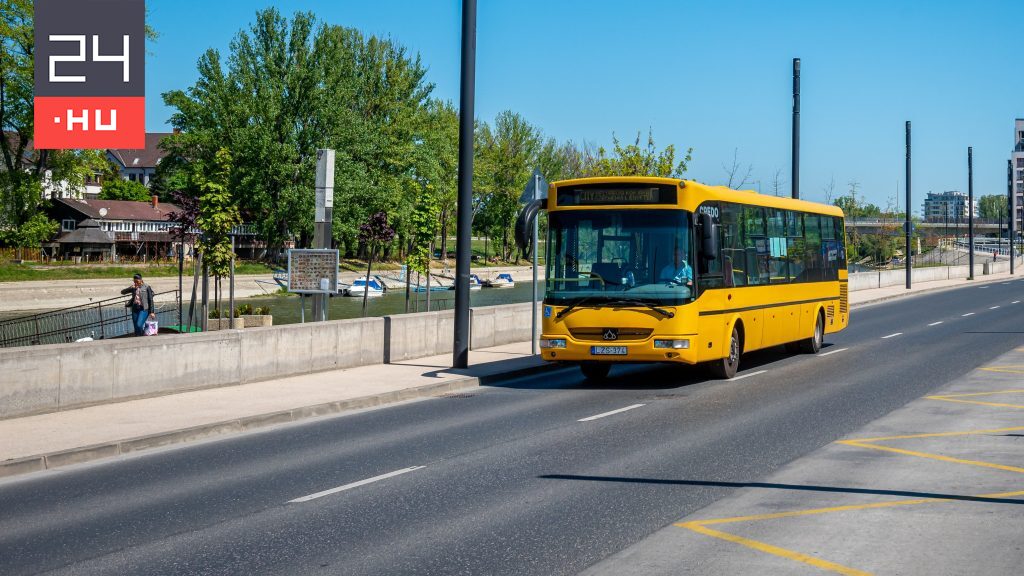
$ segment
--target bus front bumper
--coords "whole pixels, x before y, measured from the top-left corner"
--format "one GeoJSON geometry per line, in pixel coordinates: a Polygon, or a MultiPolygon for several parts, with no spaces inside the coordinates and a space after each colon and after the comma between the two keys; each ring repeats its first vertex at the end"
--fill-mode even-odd
{"type": "Polygon", "coordinates": [[[554,362],[616,362],[620,363],[639,362],[663,362],[693,364],[697,364],[696,335],[661,336],[640,341],[578,341],[564,335],[542,335],[540,339],[540,353],[543,360],[554,362]]]}

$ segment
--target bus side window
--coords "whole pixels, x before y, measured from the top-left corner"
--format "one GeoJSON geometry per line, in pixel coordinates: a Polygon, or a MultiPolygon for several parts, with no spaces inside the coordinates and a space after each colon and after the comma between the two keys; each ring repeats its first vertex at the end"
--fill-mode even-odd
{"type": "Polygon", "coordinates": [[[784,210],[769,208],[767,212],[767,216],[769,247],[769,280],[771,284],[789,283],[788,248],[786,237],[786,214],[784,210]]]}
{"type": "Polygon", "coordinates": [[[735,204],[723,203],[722,207],[720,228],[721,232],[721,250],[723,263],[722,268],[726,287],[739,286],[745,286],[747,282],[742,220],[743,206],[735,204]]]}
{"type": "Polygon", "coordinates": [[[769,284],[769,247],[765,229],[764,208],[752,206],[744,206],[743,210],[745,266],[748,284],[752,285],[769,284]]]}
{"type": "Polygon", "coordinates": [[[822,240],[820,226],[821,216],[814,214],[804,214],[805,238],[804,264],[806,271],[806,281],[811,282],[815,282],[824,280],[824,262],[822,258],[822,240]]]}
{"type": "Polygon", "coordinates": [[[802,282],[806,281],[806,276],[805,261],[806,253],[804,235],[804,214],[799,212],[793,212],[787,212],[787,242],[788,256],[790,268],[790,282],[802,282]]]}
{"type": "MultiPolygon", "coordinates": [[[[711,260],[706,260],[699,256],[697,257],[699,267],[698,286],[700,290],[711,288],[720,288],[726,285],[723,275],[723,264],[721,254],[718,258],[711,260]]],[[[702,208],[710,209],[709,214],[716,214],[720,222],[721,210],[718,202],[708,202],[701,205],[702,208]]],[[[695,241],[695,247],[694,254],[700,250],[700,240],[695,241]]],[[[697,229],[696,223],[698,213],[694,215],[694,229],[697,229]]],[[[721,247],[721,237],[719,237],[719,244],[721,247]]]]}
{"type": "Polygon", "coordinates": [[[844,222],[843,218],[833,217],[833,223],[834,225],[836,238],[839,246],[838,261],[838,265],[840,269],[847,269],[846,242],[844,222]]]}

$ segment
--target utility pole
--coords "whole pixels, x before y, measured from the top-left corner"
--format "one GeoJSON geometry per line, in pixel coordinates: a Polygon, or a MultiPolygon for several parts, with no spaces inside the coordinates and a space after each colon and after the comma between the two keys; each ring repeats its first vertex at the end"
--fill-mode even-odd
{"type": "Polygon", "coordinates": [[[905,129],[906,147],[906,158],[905,173],[906,183],[905,188],[906,198],[905,221],[905,268],[906,280],[905,278],[906,289],[911,289],[912,281],[912,267],[911,244],[912,223],[909,206],[911,205],[911,121],[906,121],[905,129]]]}
{"type": "Polygon", "coordinates": [[[968,211],[968,233],[969,237],[968,241],[969,255],[969,279],[974,280],[974,240],[973,217],[973,151],[972,147],[968,147],[968,203],[967,207],[968,211]]]}
{"type": "Polygon", "coordinates": [[[800,144],[800,58],[793,58],[793,102],[792,125],[792,143],[791,192],[792,198],[799,199],[799,166],[800,144]]]}
{"type": "Polygon", "coordinates": [[[457,204],[457,223],[453,363],[453,368],[467,368],[469,351],[469,279],[471,259],[472,194],[474,118],[476,20],[476,0],[462,0],[462,25],[460,99],[460,125],[457,204]]]}

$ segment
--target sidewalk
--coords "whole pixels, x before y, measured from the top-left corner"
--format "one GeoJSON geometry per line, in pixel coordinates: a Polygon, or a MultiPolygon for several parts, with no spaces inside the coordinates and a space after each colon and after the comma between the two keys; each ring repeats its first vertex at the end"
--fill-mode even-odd
{"type": "Polygon", "coordinates": [[[394,364],[384,364],[311,374],[236,386],[201,390],[5,420],[0,420],[0,477],[47,469],[131,452],[350,410],[372,407],[405,400],[428,397],[547,369],[539,358],[530,355],[530,343],[524,342],[470,352],[470,367],[465,370],[450,369],[452,354],[422,358],[394,364]]]}
{"type": "MultiPolygon", "coordinates": [[[[417,398],[428,397],[551,368],[529,352],[529,342],[525,342],[472,351],[468,370],[451,370],[451,354],[407,361],[310,374],[275,380],[147,398],[0,421],[0,477],[14,475],[297,420],[417,398]]],[[[909,291],[900,286],[859,291],[849,294],[852,307],[920,293],[1009,280],[1013,278],[1006,273],[985,276],[973,281],[951,280],[921,283],[909,291]]]]}

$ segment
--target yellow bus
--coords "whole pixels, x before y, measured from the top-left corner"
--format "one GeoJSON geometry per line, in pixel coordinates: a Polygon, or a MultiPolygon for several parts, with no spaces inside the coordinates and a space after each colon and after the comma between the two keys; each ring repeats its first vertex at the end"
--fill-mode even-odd
{"type": "Polygon", "coordinates": [[[843,212],[837,207],[674,179],[638,177],[576,179],[552,183],[549,189],[545,290],[540,348],[545,361],[579,364],[587,379],[604,379],[613,363],[660,362],[706,365],[716,377],[731,378],[736,374],[742,353],[780,345],[817,354],[825,336],[848,326],[847,272],[843,212]]]}

